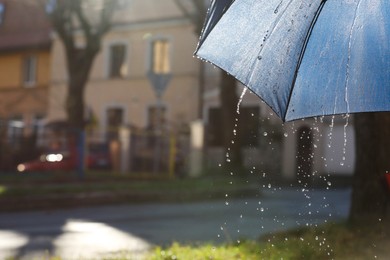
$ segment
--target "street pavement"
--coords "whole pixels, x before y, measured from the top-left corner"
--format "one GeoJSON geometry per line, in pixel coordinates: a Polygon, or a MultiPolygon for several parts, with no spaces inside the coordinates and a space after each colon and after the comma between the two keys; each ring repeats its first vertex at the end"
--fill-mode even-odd
{"type": "Polygon", "coordinates": [[[316,225],[346,219],[349,209],[350,189],[339,189],[329,190],[325,189],[309,190],[294,188],[278,188],[268,187],[261,196],[249,198],[230,198],[227,193],[225,200],[218,200],[202,202],[159,204],[105,206],[49,211],[8,213],[0,214],[0,259],[12,257],[20,259],[30,259],[53,255],[62,257],[62,259],[96,259],[109,256],[120,255],[125,251],[139,259],[146,252],[155,245],[168,245],[175,241],[183,243],[210,242],[217,243],[230,242],[239,243],[243,238],[255,239],[262,235],[291,228],[316,225]]]}

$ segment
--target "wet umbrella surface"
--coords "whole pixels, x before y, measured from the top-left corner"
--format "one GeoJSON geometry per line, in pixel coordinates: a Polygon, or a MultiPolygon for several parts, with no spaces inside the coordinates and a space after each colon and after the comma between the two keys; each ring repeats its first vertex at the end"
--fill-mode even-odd
{"type": "Polygon", "coordinates": [[[386,0],[220,0],[213,0],[208,15],[196,54],[197,56],[214,64],[234,76],[262,99],[285,121],[314,116],[361,112],[390,111],[390,1],[386,0]]]}

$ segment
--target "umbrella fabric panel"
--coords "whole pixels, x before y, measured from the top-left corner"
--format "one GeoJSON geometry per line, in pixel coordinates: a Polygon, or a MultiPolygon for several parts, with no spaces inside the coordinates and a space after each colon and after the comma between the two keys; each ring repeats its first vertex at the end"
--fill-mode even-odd
{"type": "Polygon", "coordinates": [[[214,27],[215,25],[220,19],[224,13],[228,8],[234,0],[214,0],[211,4],[208,10],[208,12],[206,18],[204,27],[200,37],[198,47],[203,43],[204,39],[214,27]]]}
{"type": "MultiPolygon", "coordinates": [[[[200,57],[209,61],[231,74],[263,99],[280,117],[284,118],[293,80],[303,46],[313,20],[323,1],[318,0],[255,0],[235,0],[213,28],[205,28],[203,38],[204,40],[201,47],[196,54],[200,57]]],[[[212,3],[218,4],[218,0],[212,3]]]]}
{"type": "Polygon", "coordinates": [[[288,111],[285,119],[288,121],[300,118],[323,115],[358,112],[385,111],[390,111],[390,31],[390,0],[327,0],[314,27],[302,60],[289,105],[288,111]]]}

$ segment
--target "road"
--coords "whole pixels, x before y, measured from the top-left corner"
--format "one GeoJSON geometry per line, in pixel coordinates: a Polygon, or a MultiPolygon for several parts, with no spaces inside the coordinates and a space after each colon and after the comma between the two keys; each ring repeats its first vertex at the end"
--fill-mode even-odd
{"type": "Polygon", "coordinates": [[[12,256],[19,259],[30,259],[50,255],[60,256],[64,259],[97,258],[119,253],[123,250],[130,252],[136,258],[146,252],[154,245],[167,245],[174,241],[178,241],[183,243],[209,241],[216,243],[229,242],[238,242],[243,238],[255,239],[270,232],[279,231],[295,227],[320,224],[327,222],[345,219],[348,213],[350,193],[350,189],[324,190],[315,190],[311,191],[288,188],[279,189],[269,188],[258,198],[229,199],[228,193],[225,200],[175,204],[122,205],[72,209],[50,211],[7,213],[0,214],[0,260],[12,256]]]}

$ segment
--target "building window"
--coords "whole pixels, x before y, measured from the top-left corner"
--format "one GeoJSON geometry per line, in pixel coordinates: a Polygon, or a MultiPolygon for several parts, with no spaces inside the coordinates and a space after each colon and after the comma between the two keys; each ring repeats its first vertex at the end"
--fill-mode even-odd
{"type": "Polygon", "coordinates": [[[170,60],[169,49],[170,48],[168,40],[163,39],[153,40],[151,47],[151,56],[150,69],[153,73],[160,74],[167,74],[171,72],[170,64],[170,60]]]}
{"type": "Polygon", "coordinates": [[[127,69],[125,61],[126,53],[126,45],[124,44],[113,44],[115,45],[111,45],[109,50],[110,54],[110,58],[109,77],[112,78],[121,78],[125,77],[127,73],[127,69]]]}
{"type": "Polygon", "coordinates": [[[153,130],[153,131],[156,130],[161,129],[164,127],[165,121],[166,108],[163,106],[152,106],[148,108],[148,129],[153,130]]]}
{"type": "Polygon", "coordinates": [[[25,86],[31,86],[35,85],[36,81],[37,62],[37,58],[34,56],[28,56],[24,58],[23,63],[23,82],[25,86]]]}
{"type": "Polygon", "coordinates": [[[14,117],[8,121],[8,126],[7,133],[8,141],[13,145],[16,147],[18,147],[22,142],[23,135],[25,124],[24,124],[22,116],[16,116],[14,117]]]}
{"type": "Polygon", "coordinates": [[[0,3],[0,25],[4,22],[5,8],[5,7],[4,3],[0,3]]]}
{"type": "Polygon", "coordinates": [[[107,131],[108,139],[110,140],[119,138],[118,137],[118,133],[119,127],[123,125],[124,123],[124,109],[119,107],[115,107],[113,108],[108,108],[106,114],[107,122],[106,120],[107,126],[107,131]]]}
{"type": "MultiPolygon", "coordinates": [[[[259,120],[260,112],[259,107],[255,106],[249,106],[240,108],[240,113],[238,116],[239,120],[237,132],[239,136],[240,140],[242,146],[258,146],[259,142],[259,134],[258,136],[260,125],[259,120]]],[[[208,123],[209,121],[208,129],[208,135],[207,139],[210,146],[224,146],[223,134],[224,128],[223,130],[222,113],[221,108],[212,108],[209,110],[208,123]]]]}

